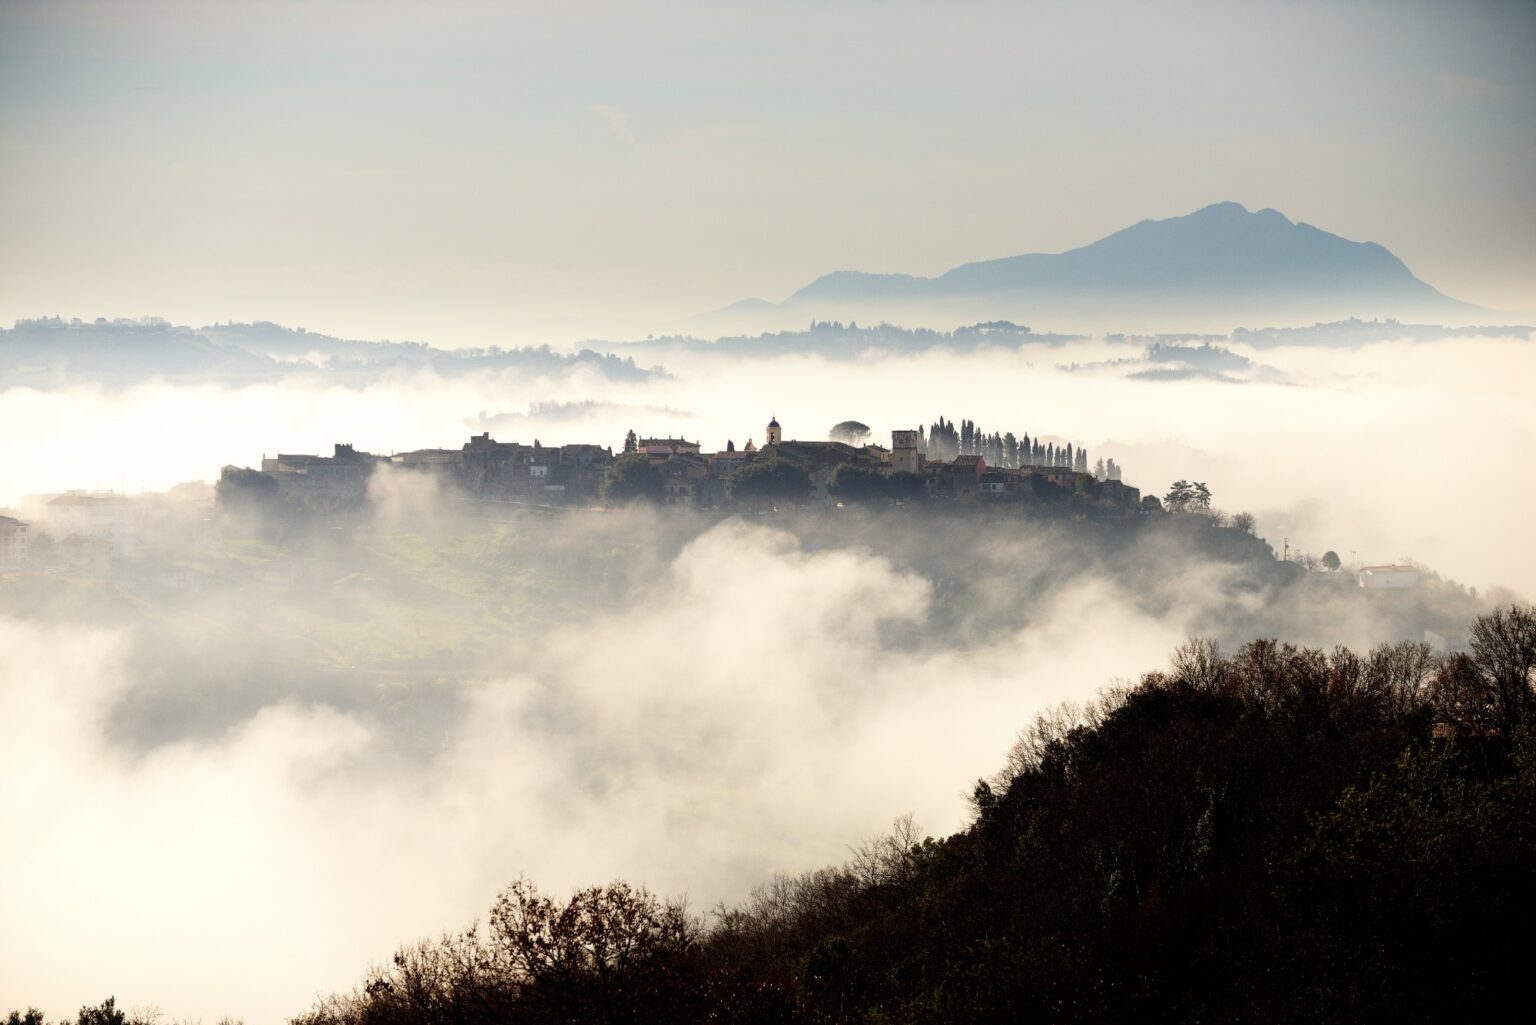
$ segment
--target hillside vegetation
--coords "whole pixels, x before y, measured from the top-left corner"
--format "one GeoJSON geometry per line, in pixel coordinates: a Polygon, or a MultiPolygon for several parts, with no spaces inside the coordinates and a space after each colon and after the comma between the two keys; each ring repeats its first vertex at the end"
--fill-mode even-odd
{"type": "MultiPolygon", "coordinates": [[[[995,778],[974,783],[972,824],[946,839],[920,838],[908,819],[837,867],[772,881],[740,904],[701,915],[620,881],[554,899],[523,878],[498,895],[485,925],[404,947],[352,992],[322,999],[292,1025],[476,1025],[480,1023],[973,1023],[1008,1021],[1440,1021],[1490,1018],[1523,1005],[1536,871],[1536,608],[1509,605],[1476,620],[1467,653],[1438,658],[1420,644],[1383,645],[1364,655],[1255,640],[1227,657],[1211,642],[1193,641],[1176,651],[1169,666],[1084,706],[1062,706],[1025,729],[995,778]]],[[[151,1025],[155,1015],[127,1014],[111,1000],[79,1010],[78,1025],[151,1025]]],[[[8,1016],[6,1025],[46,1025],[44,1015],[31,1009],[8,1016]]]]}
{"type": "Polygon", "coordinates": [[[742,904],[701,918],[621,882],[556,900],[519,880],[498,897],[485,927],[404,948],[353,993],[329,998],[295,1021],[308,1025],[477,1022],[944,1022],[1158,1020],[1211,1021],[1441,1021],[1491,1013],[1522,995],[1530,915],[1536,908],[1536,693],[1536,610],[1512,606],[1477,620],[1470,653],[1439,660],[1418,644],[1326,653],[1260,640],[1225,658],[1212,644],[1194,642],[1175,653],[1171,666],[1084,708],[1062,708],[1024,732],[1001,773],[974,786],[974,823],[945,840],[918,839],[907,822],[839,867],[773,882],[742,904]]]}

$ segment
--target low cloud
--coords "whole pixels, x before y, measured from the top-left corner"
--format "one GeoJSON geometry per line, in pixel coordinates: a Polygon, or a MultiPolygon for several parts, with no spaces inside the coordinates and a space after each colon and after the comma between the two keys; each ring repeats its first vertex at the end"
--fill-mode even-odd
{"type": "Polygon", "coordinates": [[[401,760],[386,728],[365,716],[296,695],[275,700],[215,736],[138,748],[111,742],[105,725],[136,685],[123,634],[0,619],[0,746],[29,770],[0,783],[0,812],[15,829],[0,858],[0,905],[8,909],[0,962],[24,974],[0,976],[0,1000],[41,1002],[57,1014],[114,991],[126,1005],[156,1002],[175,1015],[238,1014],[265,1021],[300,1010],[313,992],[345,986],[397,942],[469,921],[499,887],[523,872],[555,889],[622,876],[704,904],[736,898],[775,871],[806,869],[843,858],[849,845],[910,811],[931,831],[950,831],[963,820],[965,782],[993,772],[1018,728],[1042,707],[1154,664],[1183,635],[1181,622],[1152,620],[1106,584],[1084,580],[1063,590],[1022,629],[987,644],[903,646],[932,611],[932,583],[858,550],[807,551],[789,534],[729,521],[688,544],[657,582],[619,612],[568,625],[532,643],[513,642],[464,693],[465,705],[430,758],[401,760]]]}

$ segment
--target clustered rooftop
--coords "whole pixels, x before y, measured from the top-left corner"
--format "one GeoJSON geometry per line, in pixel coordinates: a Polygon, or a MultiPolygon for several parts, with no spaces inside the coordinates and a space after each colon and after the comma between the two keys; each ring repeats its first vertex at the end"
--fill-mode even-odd
{"type": "Polygon", "coordinates": [[[364,501],[373,471],[382,466],[438,474],[472,497],[541,505],[592,505],[602,501],[604,479],[621,459],[646,460],[662,476],[664,504],[711,507],[729,504],[728,479],[743,468],[761,460],[782,460],[804,471],[811,484],[810,500],[836,499],[838,471],[850,468],[903,481],[902,496],[954,500],[1022,501],[1071,495],[1121,511],[1135,511],[1141,498],[1137,490],[1123,484],[1113,460],[1089,473],[1086,451],[1077,448],[981,434],[968,420],[959,431],[941,418],[928,433],[921,428],[893,430],[889,449],[846,433],[843,440],[786,440],[776,415],[767,424],[761,449],[750,438],[740,450],[730,441],[722,451],[704,453],[701,443],[678,437],[640,437],[631,430],[620,453],[591,443],[550,446],[495,441],[488,433],[476,435],[458,449],[426,449],[385,456],[359,451],[349,444],[337,444],[331,456],[281,454],[263,459],[260,473],[275,483],[280,498],[320,507],[339,507],[364,501]]]}

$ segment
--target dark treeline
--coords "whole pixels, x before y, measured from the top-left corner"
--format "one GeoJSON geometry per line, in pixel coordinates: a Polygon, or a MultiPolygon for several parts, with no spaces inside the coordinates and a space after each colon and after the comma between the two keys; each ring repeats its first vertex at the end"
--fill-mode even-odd
{"type": "MultiPolygon", "coordinates": [[[[61,1019],[57,1025],[161,1025],[162,1017],[157,1011],[141,1012],[131,1012],[117,1006],[115,997],[109,997],[98,1006],[82,1006],[73,1019],[61,1019]]],[[[13,1011],[0,1021],[0,1025],[48,1025],[46,1016],[34,1007],[23,1011],[13,1011]]],[[[229,1019],[221,1019],[218,1025],[243,1025],[229,1019]]]]}
{"type": "Polygon", "coordinates": [[[959,426],[942,416],[925,430],[919,426],[920,448],[925,444],[928,458],[941,461],[950,461],[958,456],[979,455],[991,466],[1014,468],[1033,466],[1061,467],[1079,472],[1089,472],[1087,448],[1070,444],[1063,446],[1033,438],[1026,432],[1020,437],[1010,432],[989,434],[978,427],[973,420],[961,419],[959,426]]]}
{"type": "Polygon", "coordinates": [[[402,949],[354,992],[325,1000],[295,1021],[308,1025],[511,1022],[916,1023],[1143,1020],[1290,1022],[1439,1021],[1488,1016],[1524,997],[1529,921],[1536,908],[1536,609],[1512,606],[1478,619],[1467,652],[1440,659],[1420,644],[1383,645],[1365,655],[1256,641],[1227,657],[1208,641],[1186,644],[1169,666],[1084,708],[1063,707],[1022,733],[1003,771],[974,787],[974,823],[946,840],[919,839],[909,823],[860,849],[847,865],[773,882],[741,905],[701,918],[620,882],[553,900],[522,880],[499,896],[486,926],[402,949]]]}

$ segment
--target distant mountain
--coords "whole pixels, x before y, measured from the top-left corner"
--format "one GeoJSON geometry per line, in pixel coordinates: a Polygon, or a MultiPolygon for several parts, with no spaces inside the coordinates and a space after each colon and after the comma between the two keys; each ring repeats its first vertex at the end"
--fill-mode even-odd
{"type": "MultiPolygon", "coordinates": [[[[794,293],[776,309],[816,317],[888,317],[923,310],[955,319],[1040,319],[1056,315],[1076,329],[1083,314],[1210,316],[1243,319],[1302,317],[1307,322],[1356,316],[1467,316],[1478,309],[1446,296],[1419,279],[1392,253],[1376,243],[1351,241],[1267,209],[1252,212],[1236,202],[1222,202],[1173,219],[1143,221],[1083,247],[1056,254],[1030,254],[965,264],[936,277],[840,271],[822,276],[794,293]]],[[[757,299],[725,308],[720,314],[762,313],[769,305],[757,299]]]]}

